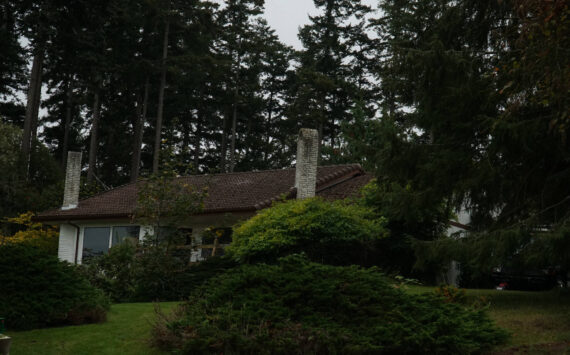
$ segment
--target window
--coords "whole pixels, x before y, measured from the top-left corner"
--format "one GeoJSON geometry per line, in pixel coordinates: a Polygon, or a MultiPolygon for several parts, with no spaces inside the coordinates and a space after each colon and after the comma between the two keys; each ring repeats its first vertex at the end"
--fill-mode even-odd
{"type": "Polygon", "coordinates": [[[138,241],[140,229],[140,226],[114,226],[110,227],[84,227],[83,240],[82,263],[87,262],[94,257],[107,254],[110,247],[121,243],[127,239],[132,238],[138,241]]]}
{"type": "Polygon", "coordinates": [[[82,258],[83,262],[87,261],[92,258],[98,256],[102,255],[107,253],[109,248],[109,241],[110,227],[87,227],[84,229],[83,246],[83,254],[82,258]]]}
{"type": "Polygon", "coordinates": [[[188,245],[192,245],[192,228],[186,228],[164,227],[159,227],[159,233],[157,238],[155,235],[153,242],[159,244],[188,245]]]}
{"type": "Polygon", "coordinates": [[[113,227],[112,238],[112,245],[116,245],[124,241],[129,238],[133,239],[138,241],[140,228],[139,226],[119,226],[113,227]]]}
{"type": "Polygon", "coordinates": [[[232,239],[232,228],[214,228],[216,229],[211,229],[202,236],[202,245],[199,246],[200,250],[200,256],[203,260],[209,257],[214,253],[215,248],[215,256],[221,256],[225,255],[225,247],[231,243],[232,239]]]}

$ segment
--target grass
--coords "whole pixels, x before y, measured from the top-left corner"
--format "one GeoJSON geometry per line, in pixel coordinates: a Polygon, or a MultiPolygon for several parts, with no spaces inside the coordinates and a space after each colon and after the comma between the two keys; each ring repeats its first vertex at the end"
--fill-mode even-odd
{"type": "MultiPolygon", "coordinates": [[[[147,341],[150,333],[151,323],[154,318],[154,309],[151,303],[114,304],[108,314],[108,321],[100,324],[43,329],[21,332],[7,332],[13,338],[11,355],[28,354],[125,354],[161,354],[160,351],[150,348],[147,341]]],[[[570,294],[563,294],[559,291],[541,292],[531,292],[484,290],[467,290],[468,303],[483,298],[489,305],[489,314],[500,326],[510,331],[512,335],[511,342],[497,350],[506,350],[508,354],[515,353],[564,354],[565,343],[570,344],[570,294]],[[554,343],[559,344],[555,351],[549,351],[540,344],[554,343]]],[[[433,292],[434,287],[416,286],[407,286],[406,291],[412,293],[433,292]]],[[[161,303],[162,310],[168,311],[175,306],[176,302],[161,303]]]]}
{"type": "MultiPolygon", "coordinates": [[[[568,292],[564,293],[559,290],[544,292],[502,291],[484,289],[470,289],[466,292],[468,303],[483,298],[489,305],[489,315],[501,327],[508,330],[511,334],[510,342],[501,349],[524,348],[534,353],[533,348],[540,344],[561,343],[570,343],[570,296],[568,292]]],[[[416,286],[409,286],[408,292],[412,293],[433,292],[434,287],[416,286]]],[[[537,353],[544,353],[540,351],[536,349],[537,353]]]]}
{"type": "MultiPolygon", "coordinates": [[[[19,332],[11,332],[7,331],[7,335],[12,336],[11,355],[24,355],[40,354],[45,355],[58,354],[142,354],[161,354],[161,352],[149,347],[147,341],[150,334],[151,324],[154,318],[154,308],[152,303],[114,304],[108,314],[106,323],[43,329],[19,332]]],[[[167,311],[173,308],[178,302],[160,303],[161,310],[167,311]]]]}

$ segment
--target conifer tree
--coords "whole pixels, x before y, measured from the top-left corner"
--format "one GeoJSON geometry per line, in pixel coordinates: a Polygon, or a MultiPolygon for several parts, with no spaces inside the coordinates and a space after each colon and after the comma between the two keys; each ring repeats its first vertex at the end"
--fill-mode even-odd
{"type": "Polygon", "coordinates": [[[370,63],[364,60],[370,50],[370,40],[364,30],[366,22],[366,15],[372,11],[370,7],[363,5],[361,1],[350,1],[314,0],[316,7],[322,10],[322,14],[310,17],[310,24],[303,26],[300,31],[299,36],[304,47],[297,57],[299,61],[288,116],[296,120],[300,126],[314,127],[318,129],[321,142],[321,158],[325,146],[329,148],[329,152],[340,145],[340,124],[352,119],[351,112],[357,100],[368,99],[372,97],[364,92],[372,88],[365,83],[370,63]]]}

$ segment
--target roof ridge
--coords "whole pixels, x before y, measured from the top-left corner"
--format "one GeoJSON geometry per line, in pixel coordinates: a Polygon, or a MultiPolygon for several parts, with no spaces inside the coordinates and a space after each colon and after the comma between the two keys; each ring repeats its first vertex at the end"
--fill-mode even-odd
{"type": "MultiPolygon", "coordinates": [[[[258,170],[248,171],[232,172],[207,174],[198,174],[186,175],[178,176],[177,178],[197,177],[206,176],[232,175],[246,174],[255,173],[274,172],[295,169],[295,167],[290,167],[286,168],[274,169],[258,170]]],[[[338,167],[343,166],[347,167],[352,166],[357,166],[361,168],[359,163],[355,163],[351,164],[337,164],[317,166],[317,168],[322,167],[338,167]]]]}
{"type": "MultiPolygon", "coordinates": [[[[350,172],[360,170],[360,172],[364,172],[364,171],[360,164],[356,163],[357,164],[344,164],[330,165],[326,167],[338,167],[343,166],[344,168],[340,170],[335,171],[319,179],[317,179],[315,188],[319,185],[321,185],[331,181],[336,178],[349,174],[350,172]]],[[[275,201],[279,199],[285,194],[285,198],[289,198],[293,196],[297,191],[297,187],[292,187],[286,192],[260,202],[255,205],[255,209],[260,209],[268,206],[275,201]]]]}

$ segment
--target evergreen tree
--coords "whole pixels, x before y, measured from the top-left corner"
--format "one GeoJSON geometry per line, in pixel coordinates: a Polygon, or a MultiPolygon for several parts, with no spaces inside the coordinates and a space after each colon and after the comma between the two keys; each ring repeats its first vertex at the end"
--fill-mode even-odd
{"type": "MultiPolygon", "coordinates": [[[[379,120],[365,122],[349,129],[348,135],[366,163],[379,177],[378,205],[391,206],[392,222],[403,221],[402,233],[420,237],[427,234],[410,221],[424,221],[433,239],[445,227],[449,210],[466,208],[471,215],[472,233],[511,245],[497,250],[510,250],[501,256],[504,262],[531,240],[525,236],[535,235],[538,227],[556,231],[567,223],[570,209],[567,183],[570,172],[568,144],[563,126],[568,99],[557,90],[566,86],[551,74],[567,75],[567,70],[547,69],[547,76],[538,73],[545,68],[568,68],[568,56],[562,56],[558,48],[567,36],[567,10],[554,4],[539,6],[535,3],[482,1],[410,1],[389,0],[380,2],[384,17],[375,21],[378,52],[383,54],[378,73],[383,95],[382,114],[379,120]],[[545,37],[540,46],[547,44],[546,51],[538,50],[538,44],[524,42],[530,34],[545,37]],[[546,37],[546,27],[552,35],[546,37]]],[[[481,260],[488,261],[491,255],[481,254],[481,260]]]]}
{"type": "Polygon", "coordinates": [[[370,49],[370,40],[365,30],[366,16],[371,12],[371,8],[362,4],[361,1],[352,1],[314,0],[316,7],[322,10],[322,14],[310,17],[311,23],[302,27],[299,34],[304,48],[298,55],[299,67],[298,65],[288,116],[298,122],[298,126],[318,128],[321,144],[321,158],[330,159],[330,153],[341,145],[340,136],[340,124],[352,120],[352,110],[358,100],[372,99],[367,91],[372,89],[367,80],[370,62],[366,59],[370,49]]]}

